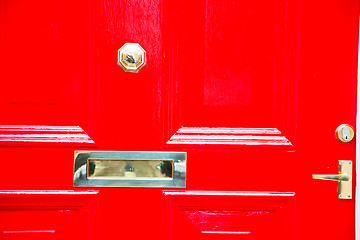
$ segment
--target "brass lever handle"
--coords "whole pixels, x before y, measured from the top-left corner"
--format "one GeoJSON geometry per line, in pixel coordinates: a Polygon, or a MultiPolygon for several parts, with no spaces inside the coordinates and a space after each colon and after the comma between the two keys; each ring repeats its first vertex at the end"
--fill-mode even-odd
{"type": "Polygon", "coordinates": [[[352,161],[348,160],[339,160],[338,163],[339,169],[338,174],[313,174],[312,177],[313,179],[328,180],[338,181],[338,198],[341,199],[351,199],[352,197],[352,161]]]}
{"type": "Polygon", "coordinates": [[[332,175],[318,174],[314,174],[312,175],[313,179],[327,180],[340,181],[349,181],[350,179],[349,175],[346,173],[341,173],[332,175]]]}

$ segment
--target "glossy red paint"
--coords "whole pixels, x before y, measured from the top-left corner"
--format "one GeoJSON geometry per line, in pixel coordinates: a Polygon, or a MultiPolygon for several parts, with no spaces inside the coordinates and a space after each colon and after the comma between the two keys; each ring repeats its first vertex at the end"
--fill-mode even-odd
{"type": "Polygon", "coordinates": [[[0,228],[3,239],[56,239],[57,233],[61,233],[61,239],[185,239],[324,239],[354,239],[354,200],[338,200],[337,183],[311,179],[312,174],[333,174],[338,172],[338,159],[355,161],[355,141],[343,145],[335,139],[334,132],[338,125],[345,123],[355,126],[359,1],[260,0],[238,1],[232,0],[182,1],[140,0],[129,1],[101,0],[79,1],[62,0],[41,2],[20,0],[2,0],[0,4],[0,77],[2,84],[0,90],[0,151],[2,172],[0,176],[0,228]],[[183,190],[150,188],[73,188],[73,157],[74,149],[128,151],[187,151],[187,187],[183,190]],[[146,50],[147,64],[137,73],[126,73],[117,64],[117,51],[126,42],[138,43],[146,50]],[[62,211],[72,208],[68,216],[62,211]],[[84,224],[85,218],[92,222],[84,224]]]}
{"type": "Polygon", "coordinates": [[[97,191],[41,191],[0,191],[0,235],[1,239],[8,240],[27,239],[31,240],[40,239],[65,239],[70,237],[73,239],[96,239],[97,209],[97,191]]]}
{"type": "Polygon", "coordinates": [[[165,220],[166,232],[166,239],[262,239],[266,238],[271,239],[295,239],[295,215],[294,206],[295,194],[283,192],[279,193],[273,192],[240,192],[234,191],[230,192],[218,191],[164,191],[166,216],[165,220]]]}
{"type": "Polygon", "coordinates": [[[50,145],[54,144],[59,145],[68,145],[72,146],[77,145],[81,146],[86,145],[94,145],[95,143],[89,136],[81,127],[77,126],[58,126],[24,125],[0,125],[0,139],[1,145],[13,146],[20,145],[32,145],[36,146],[43,145],[50,145]]]}

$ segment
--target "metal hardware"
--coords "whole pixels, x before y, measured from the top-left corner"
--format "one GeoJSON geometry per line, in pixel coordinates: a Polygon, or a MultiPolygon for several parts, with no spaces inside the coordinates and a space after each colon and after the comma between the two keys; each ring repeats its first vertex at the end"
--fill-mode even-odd
{"type": "Polygon", "coordinates": [[[152,179],[156,180],[159,179],[172,179],[173,171],[173,164],[172,160],[130,160],[108,159],[90,159],[89,157],[87,165],[89,166],[87,170],[87,178],[96,179],[145,179],[143,180],[152,179]]]}
{"type": "Polygon", "coordinates": [[[343,143],[347,143],[351,141],[354,137],[354,131],[353,127],[347,124],[342,124],[336,129],[335,134],[336,139],[343,143]]]}
{"type": "Polygon", "coordinates": [[[352,162],[348,160],[339,160],[339,174],[333,175],[313,174],[312,176],[314,179],[338,181],[338,198],[341,199],[351,199],[352,197],[352,162]]]}
{"type": "Polygon", "coordinates": [[[334,175],[318,175],[314,174],[313,177],[313,179],[327,180],[342,181],[349,181],[349,175],[346,173],[340,173],[342,174],[334,175]]]}
{"type": "Polygon", "coordinates": [[[107,187],[186,187],[186,152],[128,152],[106,151],[75,151],[74,186],[107,187]]]}
{"type": "Polygon", "coordinates": [[[118,65],[122,67],[126,72],[132,72],[137,73],[146,63],[146,51],[137,43],[125,43],[118,51],[118,62],[117,60],[118,65]]]}

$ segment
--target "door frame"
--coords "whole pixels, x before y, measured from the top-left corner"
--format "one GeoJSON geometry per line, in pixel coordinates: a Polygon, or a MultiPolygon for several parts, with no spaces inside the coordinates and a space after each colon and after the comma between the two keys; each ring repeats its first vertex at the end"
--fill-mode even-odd
{"type": "Polygon", "coordinates": [[[360,173],[360,134],[358,129],[360,129],[360,115],[359,117],[360,109],[360,96],[359,98],[360,90],[360,86],[359,82],[360,76],[360,50],[359,52],[360,46],[360,23],[359,25],[358,56],[357,87],[357,104],[356,125],[356,175],[355,202],[355,238],[356,240],[360,240],[360,190],[359,186],[360,182],[359,178],[357,177],[360,173]]]}

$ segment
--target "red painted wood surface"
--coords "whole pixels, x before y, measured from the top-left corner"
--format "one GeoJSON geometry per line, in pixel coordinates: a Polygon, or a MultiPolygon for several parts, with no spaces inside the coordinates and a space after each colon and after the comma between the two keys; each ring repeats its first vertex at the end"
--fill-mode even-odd
{"type": "Polygon", "coordinates": [[[68,145],[72,146],[77,145],[81,146],[84,145],[94,145],[95,143],[85,131],[81,127],[77,126],[55,126],[27,125],[0,125],[0,144],[4,146],[5,145],[15,146],[28,145],[34,145],[34,146],[55,144],[60,145],[68,145]]]}
{"type": "Polygon", "coordinates": [[[311,174],[337,174],[339,159],[355,161],[355,141],[343,145],[335,139],[334,132],[338,125],[345,123],[355,126],[359,2],[352,0],[347,1],[231,0],[172,1],[150,0],[117,1],[111,0],[73,1],[67,0],[45,1],[3,0],[0,4],[0,111],[0,154],[1,158],[0,191],[0,228],[3,239],[54,239],[62,232],[61,239],[175,239],[262,239],[267,238],[290,239],[354,239],[354,200],[338,200],[336,182],[313,180],[311,174]],[[187,188],[182,190],[138,188],[73,188],[73,157],[74,149],[128,151],[187,151],[187,188]],[[139,43],[147,52],[147,64],[136,74],[124,72],[117,64],[117,50],[126,42],[139,43]],[[97,214],[89,214],[87,204],[83,197],[90,190],[97,191],[98,204],[91,205],[97,214]],[[72,192],[80,193],[63,198],[62,192],[72,192]],[[94,225],[82,223],[86,217],[94,225]],[[70,209],[69,216],[60,211],[70,209]],[[88,235],[89,225],[94,232],[88,235]],[[8,206],[10,211],[1,211],[8,206]]]}
{"type": "Polygon", "coordinates": [[[295,216],[294,206],[295,194],[283,192],[279,193],[273,192],[240,192],[234,191],[230,192],[218,191],[164,191],[166,216],[165,221],[167,239],[262,239],[266,238],[271,239],[294,239],[295,235],[295,216]]]}
{"type": "Polygon", "coordinates": [[[0,191],[0,239],[9,240],[28,239],[32,240],[39,239],[65,239],[70,237],[73,239],[96,239],[97,209],[97,191],[16,191],[0,191]]]}
{"type": "Polygon", "coordinates": [[[97,91],[96,68],[94,61],[94,28],[93,23],[95,19],[92,15],[95,6],[89,2],[54,1],[40,2],[29,2],[21,0],[10,1],[4,0],[0,2],[0,49],[2,53],[0,64],[2,84],[0,97],[1,119],[0,145],[33,146],[41,142],[47,145],[58,145],[59,141],[62,145],[75,146],[93,145],[97,135],[98,118],[97,107],[97,91]],[[14,140],[9,139],[3,131],[16,130],[18,136],[14,136],[14,140]],[[65,126],[69,127],[68,133],[69,139],[57,131],[65,126]],[[37,131],[33,137],[25,134],[30,129],[37,131]],[[82,136],[72,137],[75,131],[82,131],[82,136]],[[49,136],[49,130],[53,131],[54,136],[49,136]],[[41,141],[42,138],[50,141],[41,141]]]}
{"type": "Polygon", "coordinates": [[[166,143],[174,146],[199,145],[202,147],[207,146],[216,145],[217,147],[221,145],[228,147],[232,145],[249,147],[254,146],[260,147],[269,146],[273,147],[277,146],[283,148],[289,148],[293,147],[292,143],[276,128],[229,128],[189,127],[183,127],[178,129],[176,133],[166,143]]]}

